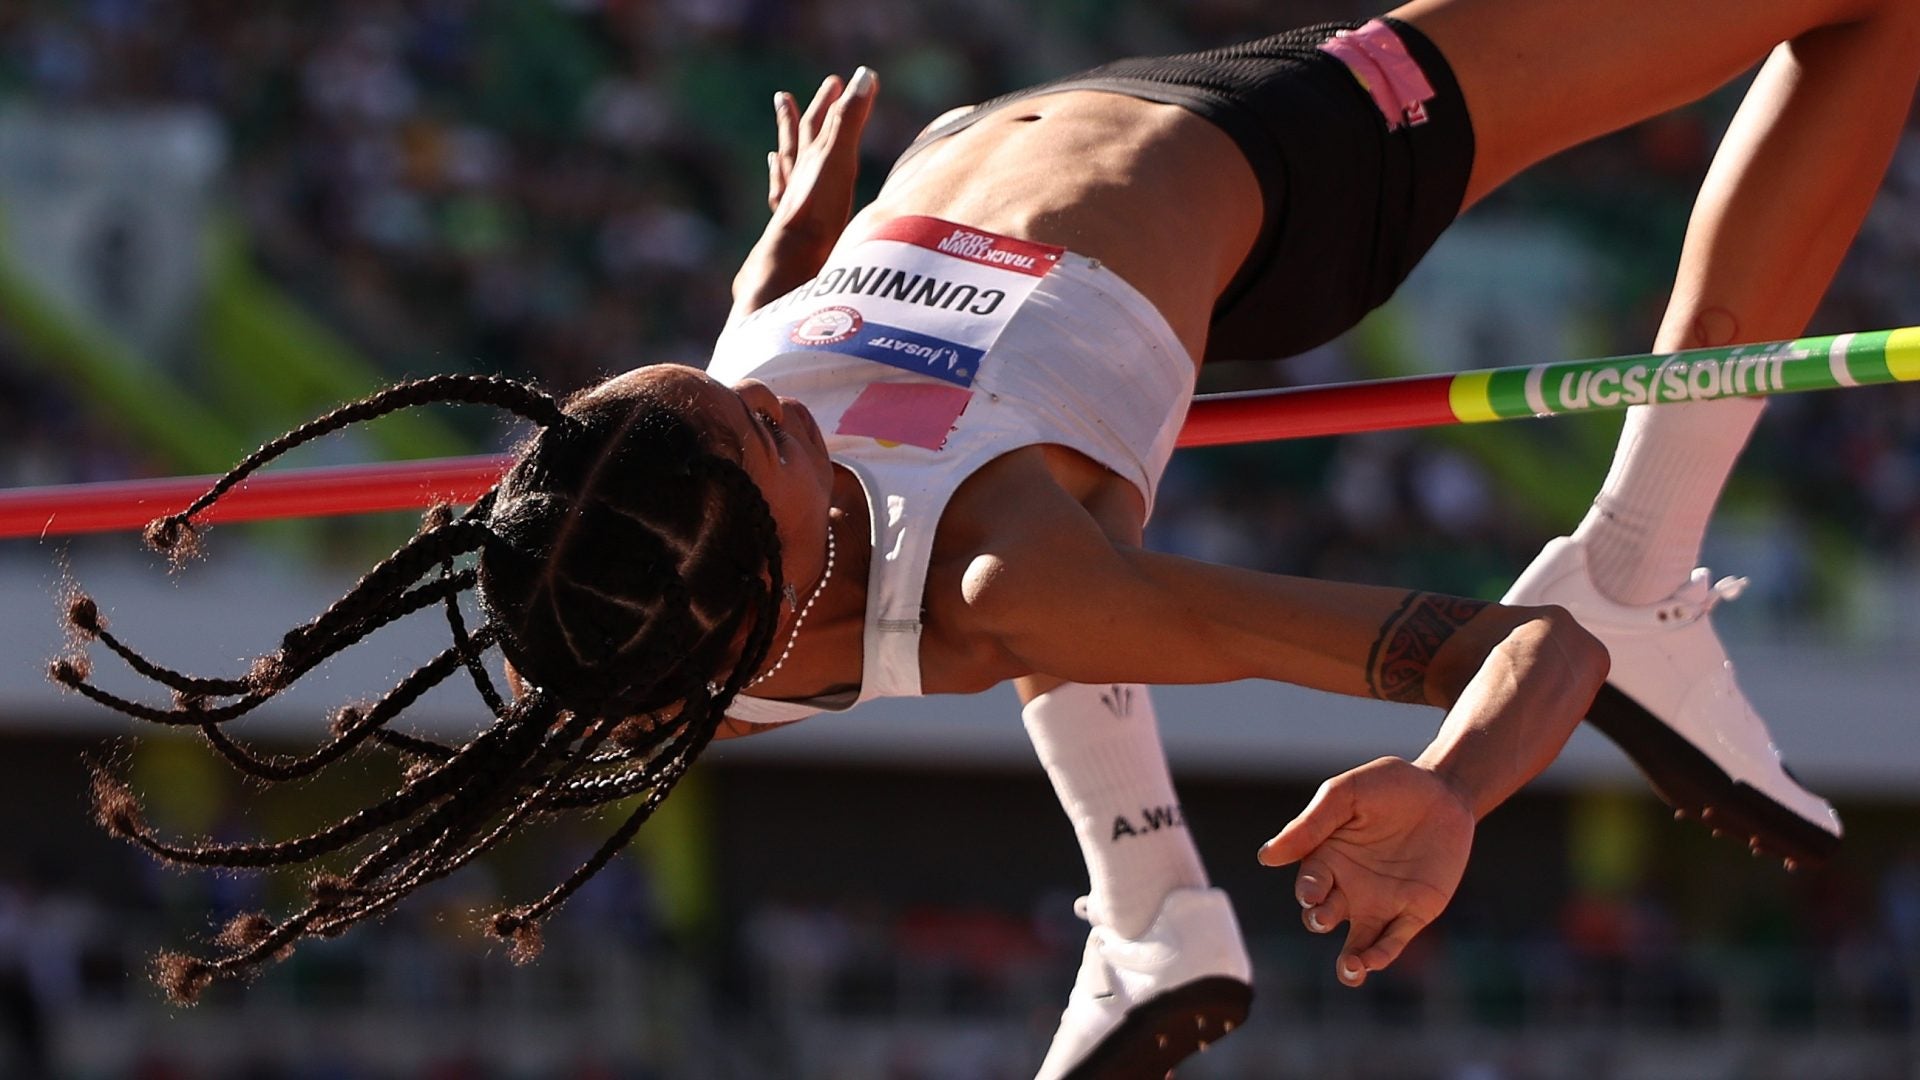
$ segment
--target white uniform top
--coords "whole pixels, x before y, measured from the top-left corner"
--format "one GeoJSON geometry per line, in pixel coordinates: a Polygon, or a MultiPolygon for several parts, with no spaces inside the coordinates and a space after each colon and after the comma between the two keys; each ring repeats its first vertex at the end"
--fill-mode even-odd
{"type": "Polygon", "coordinates": [[[1027,445],[1056,444],[1076,450],[1135,484],[1149,507],[1193,395],[1195,366],[1165,320],[1140,293],[1095,261],[1054,247],[1006,238],[925,216],[886,221],[872,236],[838,245],[818,276],[727,329],[716,345],[708,373],[727,384],[751,377],[805,404],[821,425],[832,460],[858,478],[868,501],[872,549],[860,692],[795,702],[738,696],[728,714],[746,722],[779,723],[877,698],[921,694],[919,654],[925,582],[935,531],[949,498],[965,479],[990,460],[1027,445]]]}

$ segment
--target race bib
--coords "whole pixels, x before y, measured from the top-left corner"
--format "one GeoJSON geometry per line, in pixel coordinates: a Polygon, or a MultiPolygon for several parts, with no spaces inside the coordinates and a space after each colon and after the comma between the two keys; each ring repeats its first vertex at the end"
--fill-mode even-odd
{"type": "Polygon", "coordinates": [[[981,361],[1036,286],[1063,254],[1062,248],[1008,238],[928,217],[895,218],[822,270],[813,281],[782,298],[766,315],[785,336],[785,349],[826,350],[855,356],[965,388],[972,386],[981,361]]]}

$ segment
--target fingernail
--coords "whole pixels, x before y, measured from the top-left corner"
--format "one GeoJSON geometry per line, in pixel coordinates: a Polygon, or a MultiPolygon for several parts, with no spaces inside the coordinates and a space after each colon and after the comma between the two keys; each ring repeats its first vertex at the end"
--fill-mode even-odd
{"type": "Polygon", "coordinates": [[[1321,919],[1320,914],[1316,911],[1309,910],[1306,916],[1306,922],[1310,930],[1317,932],[1324,932],[1326,928],[1324,926],[1321,919]]]}
{"type": "Polygon", "coordinates": [[[873,71],[863,65],[857,68],[848,85],[848,92],[855,96],[863,96],[871,91],[875,78],[873,71]]]}
{"type": "Polygon", "coordinates": [[[1316,878],[1304,875],[1297,880],[1296,887],[1296,899],[1303,908],[1315,906],[1316,901],[1308,898],[1312,895],[1317,894],[1320,884],[1316,878]]]}
{"type": "Polygon", "coordinates": [[[1358,980],[1361,974],[1361,968],[1357,961],[1344,957],[1339,963],[1339,974],[1342,980],[1350,983],[1358,980]]]}
{"type": "Polygon", "coordinates": [[[773,97],[773,105],[776,112],[781,112],[785,110],[787,98],[784,92],[776,92],[773,97]]]}

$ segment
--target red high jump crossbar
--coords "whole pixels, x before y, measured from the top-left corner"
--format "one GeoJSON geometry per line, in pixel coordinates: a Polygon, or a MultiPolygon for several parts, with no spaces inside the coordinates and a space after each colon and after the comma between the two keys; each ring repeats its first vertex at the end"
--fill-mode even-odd
{"type": "MultiPolygon", "coordinates": [[[[1634,405],[1920,381],[1920,327],[1664,354],[1645,354],[1302,388],[1203,396],[1192,405],[1177,445],[1192,447],[1622,409],[1634,405]]],[[[365,465],[282,470],[250,477],[204,515],[208,523],[420,509],[436,501],[469,502],[494,484],[512,461],[506,454],[365,465]]],[[[216,479],[205,476],[80,484],[0,491],[0,539],[138,529],[154,518],[183,509],[216,479]]]]}

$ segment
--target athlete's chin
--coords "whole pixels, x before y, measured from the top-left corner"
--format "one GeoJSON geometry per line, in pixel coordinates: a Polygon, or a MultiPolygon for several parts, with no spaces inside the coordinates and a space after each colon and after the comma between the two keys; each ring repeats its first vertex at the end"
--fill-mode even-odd
{"type": "Polygon", "coordinates": [[[802,403],[794,402],[791,407],[793,411],[798,413],[804,420],[806,429],[813,444],[824,454],[826,450],[824,435],[816,419],[809,409],[802,403]]]}
{"type": "Polygon", "coordinates": [[[801,408],[800,413],[804,418],[807,435],[813,451],[817,469],[824,487],[830,491],[833,479],[831,458],[822,430],[809,410],[801,408]]]}

